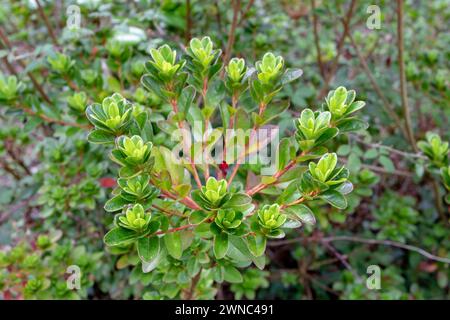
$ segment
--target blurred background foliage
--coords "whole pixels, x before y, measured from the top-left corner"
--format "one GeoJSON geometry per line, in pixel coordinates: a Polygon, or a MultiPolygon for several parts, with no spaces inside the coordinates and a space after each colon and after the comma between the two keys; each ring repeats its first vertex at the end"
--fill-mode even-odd
{"type": "MultiPolygon", "coordinates": [[[[224,61],[236,56],[256,61],[267,51],[282,55],[288,66],[301,67],[304,73],[301,79],[283,90],[281,95],[290,99],[292,108],[282,114],[279,121],[280,131],[286,134],[294,132],[293,121],[305,107],[316,107],[329,89],[342,85],[357,90],[360,99],[368,102],[363,114],[370,125],[367,134],[342,137],[334,148],[350,170],[355,190],[349,197],[349,206],[344,212],[322,206],[313,207],[318,223],[313,227],[306,227],[286,240],[268,245],[266,272],[248,268],[243,274],[243,283],[225,284],[210,292],[205,282],[205,298],[236,299],[450,299],[449,272],[450,243],[449,207],[444,200],[446,190],[440,176],[416,144],[429,131],[436,132],[445,141],[450,141],[449,72],[450,51],[448,27],[450,8],[449,1],[403,1],[403,30],[398,30],[399,12],[396,1],[375,1],[380,10],[380,29],[369,29],[367,23],[373,12],[368,9],[373,1],[269,0],[134,0],[124,1],[81,0],[75,1],[5,0],[0,7],[0,55],[1,61],[0,100],[0,296],[4,299],[69,299],[80,298],[103,299],[156,298],[149,290],[153,278],[132,268],[134,257],[118,256],[104,249],[102,238],[112,217],[103,211],[103,205],[114,184],[115,168],[109,167],[105,148],[87,143],[84,110],[86,106],[116,92],[152,111],[151,120],[155,129],[170,109],[157,96],[142,89],[139,84],[149,49],[167,43],[180,52],[192,37],[207,35],[222,48],[224,61]],[[68,290],[65,284],[67,266],[79,265],[83,273],[82,290],[68,290]],[[368,265],[378,265],[381,269],[381,290],[369,290],[366,286],[368,265]],[[19,83],[9,82],[8,75],[15,75],[19,83]],[[398,35],[403,35],[403,49],[398,44],[398,35]],[[11,91],[20,94],[12,100],[11,91]]],[[[170,285],[161,292],[160,298],[175,298],[177,293],[170,285]]],[[[162,129],[156,130],[155,139],[161,143],[167,138],[162,129]]]]}

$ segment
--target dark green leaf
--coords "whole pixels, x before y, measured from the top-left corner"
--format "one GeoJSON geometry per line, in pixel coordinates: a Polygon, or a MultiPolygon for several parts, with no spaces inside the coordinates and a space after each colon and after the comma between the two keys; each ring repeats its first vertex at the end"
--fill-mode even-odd
{"type": "Polygon", "coordinates": [[[152,260],[158,255],[160,248],[160,240],[157,236],[153,236],[151,237],[143,237],[138,240],[137,245],[137,249],[140,259],[146,262],[150,262],[152,260]]]}
{"type": "Polygon", "coordinates": [[[104,237],[104,241],[106,245],[111,246],[123,245],[128,244],[132,242],[139,237],[139,234],[132,230],[120,227],[118,227],[111,229],[104,237]]]}
{"type": "Polygon", "coordinates": [[[221,259],[224,258],[228,250],[229,243],[227,234],[223,232],[220,233],[214,237],[214,253],[217,259],[221,259]]]}
{"type": "Polygon", "coordinates": [[[328,190],[326,191],[320,195],[321,200],[322,199],[331,205],[339,209],[345,209],[347,206],[347,201],[345,197],[341,194],[338,192],[334,190],[328,190]]]}
{"type": "Polygon", "coordinates": [[[176,259],[180,259],[182,255],[183,252],[182,247],[181,237],[179,232],[170,232],[165,234],[164,239],[164,243],[168,253],[174,258],[176,259]]]}

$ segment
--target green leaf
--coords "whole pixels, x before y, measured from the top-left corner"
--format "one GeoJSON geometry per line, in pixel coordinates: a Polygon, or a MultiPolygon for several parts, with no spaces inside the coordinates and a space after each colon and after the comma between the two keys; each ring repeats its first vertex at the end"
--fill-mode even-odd
{"type": "Polygon", "coordinates": [[[285,228],[292,229],[301,227],[302,223],[298,220],[291,220],[289,219],[280,227],[285,228]]]}
{"type": "Polygon", "coordinates": [[[171,232],[166,234],[164,237],[164,241],[167,251],[172,257],[176,259],[180,259],[182,255],[183,251],[182,248],[182,244],[181,237],[179,232],[171,232]]]}
{"type": "Polygon", "coordinates": [[[183,199],[184,198],[189,194],[191,187],[191,185],[187,184],[181,184],[174,187],[173,187],[177,194],[179,199],[183,199]]]}
{"type": "Polygon", "coordinates": [[[189,217],[189,223],[192,224],[199,224],[208,218],[208,214],[206,212],[199,210],[192,212],[189,217]]]}
{"type": "Polygon", "coordinates": [[[258,120],[258,125],[263,125],[280,116],[284,111],[288,109],[290,104],[289,101],[281,101],[277,103],[273,103],[267,108],[266,108],[259,121],[258,120]]]}
{"type": "Polygon", "coordinates": [[[355,118],[348,118],[339,123],[338,128],[341,132],[353,132],[366,129],[370,126],[365,121],[355,118]]]}
{"type": "Polygon", "coordinates": [[[339,129],[335,128],[327,128],[315,142],[316,147],[317,146],[321,145],[335,137],[339,134],[339,129]]]}
{"type": "Polygon", "coordinates": [[[301,69],[286,69],[286,70],[281,79],[281,84],[284,85],[293,81],[297,79],[302,76],[303,72],[301,69]]]}
{"type": "Polygon", "coordinates": [[[260,270],[263,270],[265,265],[265,257],[263,256],[257,257],[251,253],[246,242],[240,237],[234,236],[229,236],[229,241],[233,247],[234,247],[246,257],[251,260],[260,270]]]}
{"type": "Polygon", "coordinates": [[[230,200],[229,200],[221,207],[224,208],[228,208],[243,212],[244,211],[251,205],[252,198],[246,194],[242,193],[236,193],[231,196],[230,200]]]}
{"type": "Polygon", "coordinates": [[[110,212],[114,212],[120,210],[130,202],[127,201],[119,195],[117,196],[116,196],[107,201],[104,206],[105,211],[110,212]]]}
{"type": "Polygon", "coordinates": [[[283,138],[279,143],[277,155],[278,155],[278,161],[277,165],[278,169],[279,170],[285,167],[289,161],[290,159],[290,140],[287,138],[283,138]]]}
{"type": "Polygon", "coordinates": [[[366,159],[373,159],[377,157],[378,155],[378,150],[376,149],[370,149],[366,151],[363,156],[366,159]]]}
{"type": "Polygon", "coordinates": [[[278,179],[278,182],[281,183],[291,181],[295,179],[298,179],[308,168],[305,166],[300,166],[289,170],[278,179]]]}
{"type": "Polygon", "coordinates": [[[356,173],[360,171],[361,167],[361,161],[359,156],[355,153],[351,153],[348,158],[347,166],[351,172],[356,173]]]}
{"type": "MultiPolygon", "coordinates": [[[[161,154],[164,161],[165,167],[169,173],[171,178],[172,184],[177,185],[183,182],[184,173],[184,169],[182,165],[178,164],[176,159],[172,152],[172,151],[165,147],[160,147],[158,148],[161,154]]],[[[157,148],[152,148],[155,149],[157,148]]]]}
{"type": "Polygon", "coordinates": [[[146,262],[149,262],[155,258],[156,258],[159,252],[160,248],[160,239],[156,236],[152,236],[154,237],[144,237],[139,239],[137,243],[137,249],[140,259],[146,262]]]}
{"type": "Polygon", "coordinates": [[[104,236],[104,243],[108,246],[112,246],[123,245],[131,243],[140,236],[139,235],[139,234],[132,230],[126,229],[121,227],[117,227],[112,229],[104,236]]]}
{"type": "Polygon", "coordinates": [[[348,145],[340,145],[336,153],[340,156],[345,156],[349,154],[351,150],[351,147],[348,145]]]}
{"type": "Polygon", "coordinates": [[[381,165],[387,170],[385,171],[391,172],[395,172],[395,167],[391,159],[385,156],[380,156],[378,160],[381,165]]]}
{"type": "Polygon", "coordinates": [[[285,209],[285,211],[292,214],[301,221],[301,222],[305,224],[313,225],[317,222],[316,221],[314,214],[310,208],[303,204],[299,204],[297,205],[291,206],[285,209]]]}
{"type": "Polygon", "coordinates": [[[187,273],[188,271],[189,276],[194,277],[200,270],[201,265],[200,264],[198,259],[196,256],[192,256],[188,261],[186,267],[187,273]]]}
{"type": "Polygon", "coordinates": [[[105,131],[96,129],[98,130],[94,130],[89,133],[87,138],[89,142],[96,144],[113,144],[115,139],[114,135],[105,131]]]}
{"type": "Polygon", "coordinates": [[[306,154],[298,157],[296,159],[297,162],[304,162],[310,160],[319,158],[324,154],[327,152],[327,148],[323,147],[322,145],[311,150],[306,154]]]}
{"type": "Polygon", "coordinates": [[[347,206],[347,201],[345,197],[341,194],[338,192],[334,190],[327,190],[318,197],[322,199],[331,205],[339,209],[345,209],[347,206]]]}
{"type": "Polygon", "coordinates": [[[231,283],[241,283],[243,280],[243,278],[241,274],[238,269],[233,266],[229,265],[225,265],[227,266],[224,266],[224,280],[231,283]]]}
{"type": "Polygon", "coordinates": [[[239,108],[236,113],[235,118],[235,128],[237,129],[241,129],[246,130],[251,128],[252,124],[250,120],[250,118],[248,114],[243,108],[239,108]]]}
{"type": "Polygon", "coordinates": [[[228,250],[229,244],[228,238],[228,234],[227,234],[223,232],[220,233],[214,237],[214,246],[213,250],[215,255],[217,259],[221,259],[224,258],[228,250]]]}
{"type": "Polygon", "coordinates": [[[166,250],[159,250],[159,251],[156,257],[150,261],[148,262],[142,261],[142,272],[145,273],[151,272],[153,270],[157,267],[163,256],[164,258],[166,250]]]}
{"type": "Polygon", "coordinates": [[[260,234],[255,234],[257,235],[250,235],[248,238],[248,247],[251,253],[257,257],[261,256],[264,254],[266,247],[267,240],[265,236],[260,234]]]}
{"type": "Polygon", "coordinates": [[[189,111],[191,105],[195,97],[196,91],[195,93],[195,88],[191,86],[186,86],[183,90],[178,102],[179,110],[182,113],[187,114],[189,111]]]}

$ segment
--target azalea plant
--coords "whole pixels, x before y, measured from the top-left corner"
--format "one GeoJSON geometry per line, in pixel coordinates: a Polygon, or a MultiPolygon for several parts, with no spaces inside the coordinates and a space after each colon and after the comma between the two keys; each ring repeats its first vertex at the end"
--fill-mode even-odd
{"type": "Polygon", "coordinates": [[[93,127],[87,139],[92,143],[110,147],[110,159],[119,165],[117,187],[105,205],[105,210],[114,214],[114,223],[103,239],[112,252],[130,257],[137,254],[136,271],[144,277],[149,272],[152,276],[152,289],[163,295],[186,298],[213,297],[215,290],[204,290],[208,282],[225,282],[239,283],[244,280],[239,269],[253,264],[264,270],[266,242],[284,238],[289,230],[315,224],[315,217],[307,202],[322,201],[342,210],[347,207],[346,195],[353,189],[348,170],[339,164],[336,153],[327,151],[331,140],[341,134],[367,129],[367,124],[355,114],[364,106],[364,102],[356,99],[356,92],[342,87],[330,91],[323,107],[315,111],[305,108],[295,123],[297,132],[289,137],[283,137],[276,147],[272,174],[261,175],[261,159],[257,157],[256,166],[245,162],[260,151],[265,143],[255,138],[259,130],[268,128],[276,117],[290,106],[288,101],[277,98],[277,93],[287,84],[298,79],[303,72],[299,69],[286,68],[284,59],[269,52],[252,66],[242,58],[234,58],[224,67],[219,59],[220,53],[209,37],[192,39],[185,52],[180,54],[167,45],[150,50],[150,58],[145,64],[146,72],[142,77],[142,86],[173,107],[167,118],[157,123],[167,139],[155,141],[150,110],[141,107],[117,93],[87,108],[86,114],[93,127]],[[218,146],[222,151],[216,162],[197,161],[197,153],[205,154],[218,146]],[[261,200],[257,195],[270,188],[272,197],[261,200]],[[177,281],[172,280],[170,269],[178,270],[177,281]],[[170,293],[161,288],[161,283],[171,284],[170,293]],[[258,177],[249,183],[249,174],[258,177]],[[175,143],[182,145],[177,155],[175,143]],[[232,144],[239,139],[244,135],[241,143],[232,144]]]}
{"type": "Polygon", "coordinates": [[[448,44],[441,31],[446,29],[446,1],[394,1],[381,3],[380,28],[370,29],[378,14],[369,15],[370,0],[352,1],[187,1],[9,0],[0,9],[0,299],[437,299],[449,299],[449,234],[450,174],[449,149],[450,131],[448,44]],[[368,266],[380,266],[382,290],[370,290],[366,284],[368,266]],[[78,266],[82,274],[79,289],[68,286],[68,266],[78,266]]]}

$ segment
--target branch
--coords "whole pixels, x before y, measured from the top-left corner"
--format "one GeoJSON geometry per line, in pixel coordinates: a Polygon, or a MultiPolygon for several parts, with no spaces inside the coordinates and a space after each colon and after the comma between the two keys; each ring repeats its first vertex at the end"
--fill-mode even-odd
{"type": "Polygon", "coordinates": [[[36,116],[50,123],[54,123],[65,126],[76,127],[84,129],[88,129],[92,128],[92,126],[86,124],[86,125],[73,122],[69,122],[62,120],[51,118],[43,114],[38,113],[34,111],[29,108],[19,105],[16,107],[22,110],[27,114],[32,116],[36,116]]]}
{"type": "Polygon", "coordinates": [[[164,234],[171,233],[179,231],[190,228],[197,226],[197,224],[189,224],[187,225],[186,225],[170,229],[169,229],[165,231],[159,231],[154,233],[153,235],[160,235],[164,234]]]}
{"type": "Polygon", "coordinates": [[[245,17],[248,13],[252,6],[254,2],[254,0],[249,0],[249,3],[248,1],[247,5],[244,10],[241,11],[241,13],[237,26],[240,26],[243,22],[245,17]]]}
{"type": "Polygon", "coordinates": [[[197,274],[197,275],[194,276],[191,282],[191,284],[189,290],[186,294],[186,300],[192,300],[194,297],[194,293],[197,285],[201,277],[202,268],[200,268],[200,269],[197,274]]]}
{"type": "MultiPolygon", "coordinates": [[[[194,178],[199,189],[201,189],[202,185],[198,172],[192,158],[191,151],[191,149],[187,150],[188,148],[186,144],[187,138],[183,136],[183,146],[183,151],[188,151],[188,157],[191,168],[192,169],[194,178]]],[[[177,101],[172,99],[171,103],[174,111],[176,115],[177,114],[179,113],[178,108],[177,101]]],[[[186,131],[184,124],[185,123],[181,120],[179,121],[178,122],[178,126],[180,130],[182,130],[183,135],[186,131]]]]}
{"type": "Polygon", "coordinates": [[[190,0],[186,0],[186,24],[185,39],[186,45],[188,45],[191,38],[192,23],[191,10],[190,0]]]}
{"type": "Polygon", "coordinates": [[[231,52],[235,41],[235,31],[238,24],[238,16],[240,11],[241,1],[242,0],[234,0],[233,3],[233,13],[232,24],[229,33],[227,45],[223,61],[224,67],[228,62],[231,56],[231,52]]]}
{"type": "MultiPolygon", "coordinates": [[[[36,79],[31,72],[27,72],[27,74],[34,86],[41,96],[46,102],[50,104],[52,103],[48,96],[46,94],[42,87],[37,81],[36,79]]],[[[0,39],[4,42],[4,46],[8,49],[11,50],[11,44],[6,34],[1,26],[0,27],[0,39]]],[[[3,60],[7,67],[14,75],[18,76],[18,72],[15,69],[8,61],[5,56],[3,60]]],[[[26,70],[26,66],[24,62],[21,60],[17,60],[17,62],[22,68],[22,69],[26,70]]]]}
{"type": "MultiPolygon", "coordinates": [[[[413,173],[412,175],[409,171],[399,170],[396,169],[395,171],[388,171],[385,169],[384,168],[373,165],[365,164],[361,164],[361,167],[366,168],[375,172],[388,175],[394,175],[408,177],[408,178],[413,177],[413,173]]],[[[344,158],[342,158],[339,160],[345,164],[349,163],[348,162],[348,160],[344,158]]]]}
{"type": "Polygon", "coordinates": [[[448,258],[437,256],[430,253],[419,247],[418,247],[389,240],[384,240],[368,239],[356,237],[348,236],[336,236],[334,237],[327,237],[322,239],[322,241],[326,242],[345,241],[356,242],[377,245],[383,245],[395,247],[410,251],[416,252],[425,257],[432,260],[448,264],[450,264],[450,259],[448,258]]]}
{"type": "Polygon", "coordinates": [[[286,167],[282,169],[275,173],[273,177],[277,179],[277,180],[269,184],[264,183],[260,183],[247,191],[247,195],[251,196],[260,191],[268,187],[277,183],[279,178],[283,175],[293,167],[295,166],[296,162],[295,160],[291,160],[286,166],[286,167]]]}
{"type": "Polygon", "coordinates": [[[330,70],[327,74],[325,78],[325,84],[323,88],[319,93],[319,98],[323,98],[328,90],[329,84],[337,71],[340,55],[341,57],[346,36],[349,34],[350,24],[351,19],[353,14],[354,8],[356,4],[356,0],[352,0],[350,4],[349,8],[343,21],[344,30],[338,42],[337,49],[337,54],[334,60],[330,70]]]}
{"type": "Polygon", "coordinates": [[[418,247],[389,240],[383,240],[369,239],[357,237],[347,236],[330,236],[332,237],[318,238],[297,238],[279,241],[268,242],[268,246],[274,247],[306,241],[309,242],[320,242],[325,243],[329,242],[344,241],[363,243],[371,245],[382,245],[394,247],[402,249],[409,251],[415,252],[431,260],[448,264],[450,264],[450,259],[448,258],[437,256],[430,253],[421,248],[418,247]]]}
{"type": "Polygon", "coordinates": [[[58,46],[58,42],[53,29],[47,18],[43,9],[41,5],[39,0],[35,0],[39,14],[44,21],[45,24],[53,43],[56,46],[58,46]]]}
{"type": "Polygon", "coordinates": [[[316,9],[315,0],[311,0],[312,11],[313,15],[313,29],[314,41],[317,53],[317,61],[322,78],[325,79],[325,72],[323,63],[322,58],[321,49],[319,40],[318,29],[318,19],[317,15],[315,11],[316,9]]]}
{"type": "Polygon", "coordinates": [[[400,118],[395,111],[394,107],[392,106],[384,95],[382,91],[375,80],[373,75],[368,66],[366,60],[360,51],[351,34],[348,34],[348,36],[354,49],[357,56],[360,61],[361,65],[373,88],[383,103],[383,106],[385,110],[394,121],[396,123],[397,127],[401,129],[401,131],[405,138],[408,138],[408,133],[403,124],[400,118]]]}
{"type": "Polygon", "coordinates": [[[169,215],[173,215],[181,217],[187,217],[184,214],[175,210],[171,210],[166,208],[164,208],[155,204],[152,204],[152,208],[153,207],[156,209],[169,215]]]}
{"type": "Polygon", "coordinates": [[[16,180],[21,180],[22,178],[21,174],[15,170],[15,169],[10,166],[6,160],[7,159],[0,158],[0,168],[2,168],[7,172],[11,174],[16,180]]]}
{"type": "Polygon", "coordinates": [[[427,157],[419,153],[410,153],[398,150],[392,147],[384,145],[380,143],[372,143],[366,142],[360,137],[359,137],[355,135],[351,135],[352,139],[364,145],[368,146],[372,148],[376,148],[388,150],[391,153],[393,153],[401,156],[405,158],[423,159],[425,160],[429,159],[427,157]]]}
{"type": "MultiPolygon", "coordinates": [[[[248,150],[253,137],[252,135],[255,133],[259,126],[256,122],[250,132],[250,133],[248,141],[245,144],[244,149],[240,155],[238,157],[235,165],[228,181],[228,186],[230,186],[234,178],[237,173],[242,161],[244,161],[246,156],[251,153],[247,154],[247,150],[248,150]]],[[[260,103],[259,106],[259,115],[261,116],[263,113],[267,105],[264,103],[260,103]]]]}
{"type": "Polygon", "coordinates": [[[307,199],[302,197],[292,202],[287,204],[283,204],[281,207],[282,209],[292,206],[299,204],[300,204],[306,201],[306,200],[307,199]]]}
{"type": "Polygon", "coordinates": [[[400,79],[400,87],[402,104],[405,120],[405,124],[408,135],[409,140],[413,149],[418,153],[418,149],[412,129],[412,124],[409,106],[408,102],[407,91],[406,78],[404,64],[403,54],[404,50],[403,39],[403,0],[397,0],[397,38],[398,52],[400,79]]]}
{"type": "MultiPolygon", "coordinates": [[[[180,200],[179,201],[188,207],[194,210],[198,210],[202,209],[188,196],[180,200]]],[[[162,194],[163,194],[167,197],[174,200],[178,200],[177,196],[167,191],[163,190],[161,190],[162,194]]]]}

